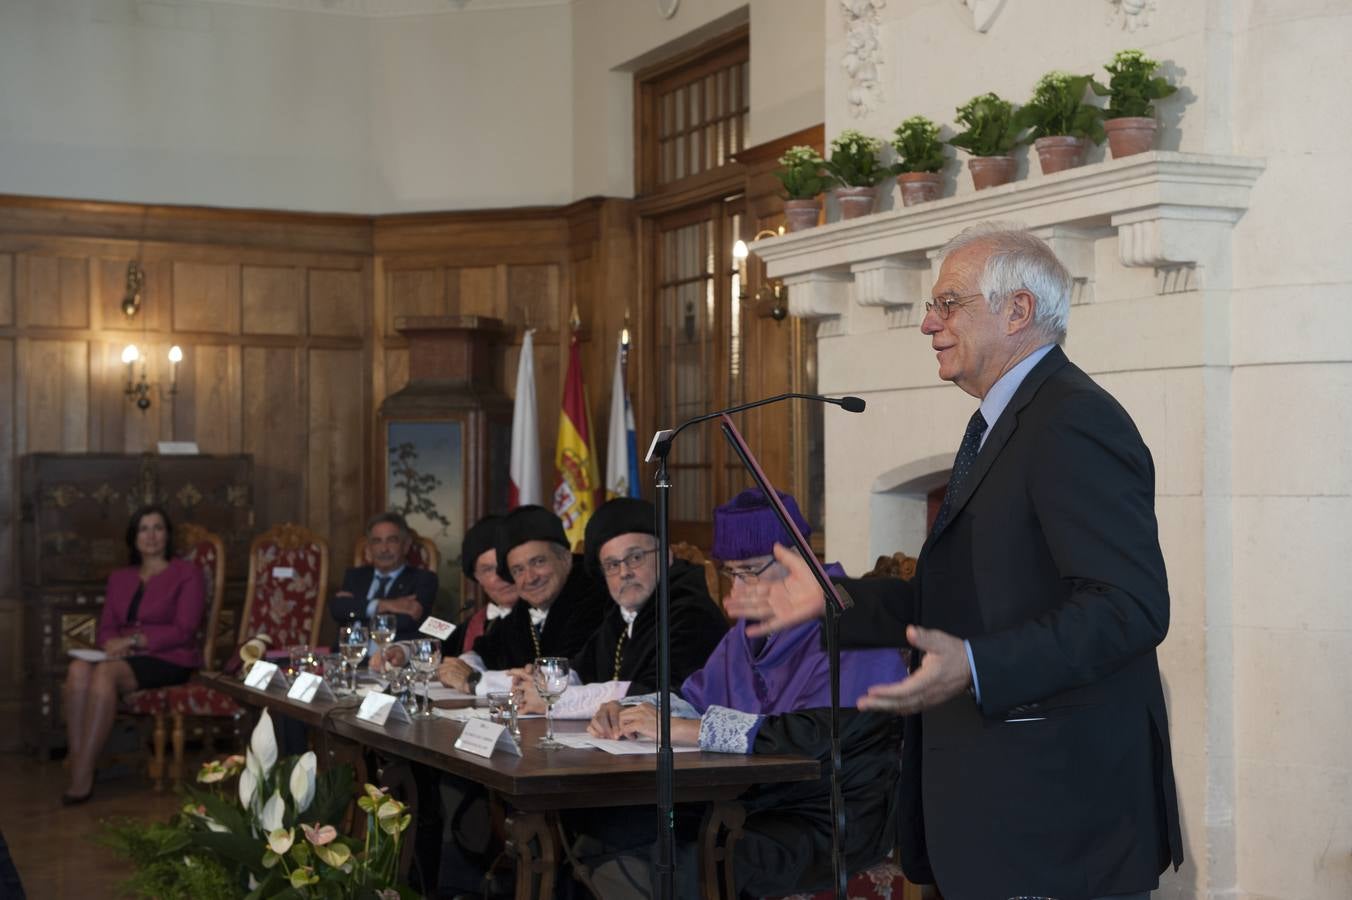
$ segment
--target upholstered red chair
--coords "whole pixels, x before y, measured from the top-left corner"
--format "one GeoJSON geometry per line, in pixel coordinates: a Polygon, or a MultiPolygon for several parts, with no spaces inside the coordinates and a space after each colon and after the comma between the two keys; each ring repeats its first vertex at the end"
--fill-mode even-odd
{"type": "MultiPolygon", "coordinates": [[[[322,621],[328,575],[328,543],[301,526],[284,522],[254,539],[250,546],[248,583],[235,647],[259,633],[271,636],[273,650],[279,650],[298,644],[316,645],[322,621]]],[[[237,719],[244,711],[235,701],[203,684],[194,681],[168,689],[168,712],[173,717],[176,755],[184,721],[190,717],[237,719]]]]}
{"type": "MultiPolygon", "coordinates": [[[[198,566],[204,577],[208,610],[196,635],[203,647],[206,666],[210,670],[217,635],[224,593],[224,545],[220,537],[193,523],[184,523],[175,531],[178,555],[198,566]]],[[[165,774],[166,718],[169,714],[169,700],[171,688],[158,688],[130,693],[122,701],[122,711],[138,716],[150,717],[153,721],[152,753],[147,771],[157,791],[162,789],[165,774]]],[[[175,716],[172,736],[174,755],[169,774],[173,780],[181,779],[184,737],[181,719],[175,716]]]]}
{"type": "MultiPolygon", "coordinates": [[[[436,572],[439,566],[440,558],[439,550],[433,541],[429,538],[418,535],[416,531],[410,531],[413,539],[406,557],[407,565],[436,572]]],[[[353,566],[371,565],[366,536],[362,535],[355,541],[353,553],[353,566]]]]}

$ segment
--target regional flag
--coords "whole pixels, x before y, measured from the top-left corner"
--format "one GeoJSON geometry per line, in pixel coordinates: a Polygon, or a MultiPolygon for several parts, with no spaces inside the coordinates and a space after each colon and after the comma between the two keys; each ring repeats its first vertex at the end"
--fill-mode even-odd
{"type": "Polygon", "coordinates": [[[596,506],[597,491],[600,485],[596,457],[592,449],[591,426],[582,374],[577,336],[574,330],[570,341],[569,356],[555,456],[556,482],[553,499],[553,509],[562,521],[570,544],[575,546],[583,539],[585,526],[596,506]]]}
{"type": "Polygon", "coordinates": [[[639,497],[637,444],[634,417],[626,385],[627,353],[626,343],[623,336],[618,341],[612,389],[608,430],[608,445],[607,472],[605,484],[607,500],[619,497],[639,497]]]}
{"type": "Polygon", "coordinates": [[[524,335],[517,375],[511,437],[510,478],[508,508],[542,503],[542,493],[538,423],[533,356],[533,330],[527,328],[524,335]]]}

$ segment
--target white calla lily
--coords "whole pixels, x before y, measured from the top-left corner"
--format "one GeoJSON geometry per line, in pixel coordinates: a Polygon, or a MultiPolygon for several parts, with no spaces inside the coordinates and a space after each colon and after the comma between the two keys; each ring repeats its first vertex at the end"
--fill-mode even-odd
{"type": "Polygon", "coordinates": [[[247,810],[252,805],[258,786],[258,780],[252,767],[247,767],[241,772],[238,786],[241,805],[247,810]]]}
{"type": "Polygon", "coordinates": [[[260,823],[265,832],[271,832],[282,828],[285,811],[285,803],[279,791],[275,790],[264,806],[261,815],[260,823]]]}
{"type": "Polygon", "coordinates": [[[250,748],[258,763],[261,768],[261,774],[265,776],[270,773],[278,758],[278,752],[273,725],[268,711],[264,709],[256,726],[251,735],[250,748]]]}
{"type": "Polygon", "coordinates": [[[300,756],[291,771],[289,787],[298,814],[307,810],[315,796],[316,782],[317,756],[312,750],[300,756]]]}

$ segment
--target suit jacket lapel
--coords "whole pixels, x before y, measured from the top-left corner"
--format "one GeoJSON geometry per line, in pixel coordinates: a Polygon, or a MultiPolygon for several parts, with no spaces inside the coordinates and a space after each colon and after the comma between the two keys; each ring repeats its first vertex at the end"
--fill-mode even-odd
{"type": "Polygon", "coordinates": [[[943,528],[929,537],[926,547],[949,527],[972,496],[1000,452],[1016,429],[1018,414],[1029,403],[1049,376],[1067,364],[1068,360],[1059,346],[1054,346],[1025,377],[1009,403],[987,436],[967,477],[954,500],[943,528]]]}

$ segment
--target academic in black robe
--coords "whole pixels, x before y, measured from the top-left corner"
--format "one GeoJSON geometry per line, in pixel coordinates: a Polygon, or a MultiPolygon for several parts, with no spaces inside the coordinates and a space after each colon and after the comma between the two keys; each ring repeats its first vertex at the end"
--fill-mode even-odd
{"type": "Polygon", "coordinates": [[[531,606],[523,600],[518,602],[509,614],[476,640],[473,649],[483,660],[487,670],[499,671],[531,664],[539,656],[556,656],[572,659],[600,625],[608,609],[614,606],[605,585],[596,581],[587,572],[580,555],[574,555],[572,569],[560,592],[551,605],[536,647],[529,613],[531,606]]]}
{"type": "MultiPolygon", "coordinates": [[[[614,680],[630,681],[629,695],[640,695],[657,691],[657,600],[655,590],[642,607],[634,622],[632,635],[626,635],[621,651],[619,673],[615,673],[616,648],[627,628],[618,605],[612,601],[600,626],[570,663],[584,684],[614,680]]],[[[677,690],[688,676],[702,667],[727,630],[727,620],[708,592],[703,569],[683,560],[674,560],[670,568],[670,659],[672,688],[677,690]]]]}

